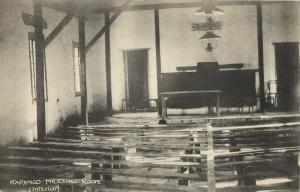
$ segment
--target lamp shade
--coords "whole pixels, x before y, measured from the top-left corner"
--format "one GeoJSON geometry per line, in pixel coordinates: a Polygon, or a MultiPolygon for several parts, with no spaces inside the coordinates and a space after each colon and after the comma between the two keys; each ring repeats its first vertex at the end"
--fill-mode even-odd
{"type": "Polygon", "coordinates": [[[225,12],[221,9],[215,6],[209,6],[207,7],[203,7],[196,11],[195,14],[196,15],[206,15],[210,14],[219,15],[223,15],[224,13],[225,12]]]}
{"type": "Polygon", "coordinates": [[[215,34],[211,31],[207,31],[202,37],[199,38],[202,39],[206,39],[215,38],[219,38],[221,37],[215,34]]]}

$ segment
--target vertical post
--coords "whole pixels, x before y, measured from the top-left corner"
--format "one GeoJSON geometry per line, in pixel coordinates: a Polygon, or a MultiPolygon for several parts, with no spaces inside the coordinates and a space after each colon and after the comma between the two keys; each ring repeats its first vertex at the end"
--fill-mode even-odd
{"type": "MultiPolygon", "coordinates": [[[[101,174],[97,173],[99,172],[94,172],[93,174],[92,172],[91,179],[94,180],[100,180],[101,178],[101,174]]],[[[96,162],[92,162],[91,165],[91,169],[92,171],[96,169],[100,168],[100,167],[99,163],[95,161],[96,162]]]]}
{"type": "Polygon", "coordinates": [[[161,115],[162,113],[162,108],[161,104],[160,95],[161,73],[161,61],[160,44],[160,32],[159,15],[159,10],[157,9],[154,10],[155,24],[155,34],[156,52],[156,59],[157,77],[157,85],[158,99],[157,106],[158,110],[158,114],[161,115]]]}
{"type": "Polygon", "coordinates": [[[208,192],[216,192],[216,187],[215,170],[214,157],[213,140],[213,129],[211,125],[207,125],[207,141],[208,145],[207,156],[207,178],[208,192]]]}
{"type": "Polygon", "coordinates": [[[217,117],[220,117],[220,97],[221,93],[217,93],[216,98],[217,96],[216,107],[216,111],[217,117]]]}
{"type": "Polygon", "coordinates": [[[299,192],[300,192],[300,153],[299,152],[298,157],[297,166],[298,164],[297,169],[298,172],[297,177],[298,177],[296,182],[297,184],[297,185],[299,192]]]}
{"type": "Polygon", "coordinates": [[[45,49],[44,44],[44,40],[42,24],[43,21],[42,16],[42,7],[40,1],[36,0],[34,2],[34,22],[35,42],[35,46],[36,68],[36,86],[37,108],[37,132],[38,140],[40,140],[44,138],[46,134],[45,112],[45,101],[44,72],[44,51],[45,49]]]}
{"type": "Polygon", "coordinates": [[[105,50],[106,68],[106,77],[107,95],[107,112],[108,114],[112,114],[112,97],[111,80],[111,60],[110,43],[110,19],[109,12],[105,13],[105,25],[106,29],[105,34],[105,50]]]}
{"type": "Polygon", "coordinates": [[[161,112],[162,120],[165,120],[167,117],[167,108],[166,103],[168,98],[166,98],[162,96],[161,99],[159,99],[161,102],[161,106],[160,104],[161,108],[161,112]]]}
{"type": "MultiPolygon", "coordinates": [[[[196,172],[200,173],[201,169],[201,167],[179,167],[179,173],[183,173],[188,174],[195,172],[196,172]]],[[[185,150],[185,154],[199,154],[200,156],[200,144],[196,143],[188,145],[192,148],[185,150]],[[193,147],[199,147],[199,149],[193,149],[193,147]]],[[[194,157],[183,157],[180,159],[184,162],[195,162],[199,163],[199,166],[201,163],[201,156],[200,158],[194,157]]],[[[199,142],[198,135],[198,133],[196,132],[191,131],[188,136],[189,136],[189,141],[194,142],[199,142]]],[[[186,179],[178,179],[178,184],[181,185],[190,186],[190,180],[186,179]]]]}
{"type": "MultiPolygon", "coordinates": [[[[190,180],[181,178],[182,179],[178,179],[178,185],[181,185],[190,186],[190,180]]],[[[179,173],[186,174],[190,174],[190,167],[179,167],[179,170],[178,168],[179,173]]],[[[193,158],[186,157],[182,157],[181,160],[184,162],[193,162],[193,158]]],[[[186,149],[184,153],[188,155],[193,154],[193,149],[186,149]]],[[[191,134],[189,134],[189,141],[193,141],[193,135],[191,134]]]]}
{"type": "MultiPolygon", "coordinates": [[[[239,165],[234,166],[234,172],[238,177],[238,185],[243,187],[248,186],[255,186],[256,184],[256,180],[253,176],[247,175],[249,173],[249,169],[247,164],[243,165],[237,164],[239,165]]],[[[229,135],[233,136],[230,139],[230,146],[233,148],[228,151],[232,152],[236,152],[241,151],[241,149],[237,147],[239,146],[237,140],[236,141],[237,135],[236,137],[237,133],[233,130],[231,130],[229,135]]],[[[240,162],[244,161],[244,157],[240,156],[235,156],[237,157],[232,157],[231,160],[233,162],[240,162]]]]}
{"type": "MultiPolygon", "coordinates": [[[[113,155],[105,155],[103,156],[103,160],[108,161],[108,162],[103,164],[103,168],[106,169],[111,169],[113,168],[113,164],[109,163],[109,162],[113,160],[113,155]]],[[[106,173],[102,175],[102,179],[106,181],[112,181],[112,174],[110,174],[106,173]]],[[[113,149],[112,152],[113,153],[114,153],[113,149]]]]}
{"type": "Polygon", "coordinates": [[[79,18],[79,44],[80,62],[80,77],[81,95],[81,111],[82,121],[88,123],[88,119],[87,100],[87,93],[86,74],[86,58],[85,51],[85,22],[83,17],[81,15],[79,18]]]}
{"type": "Polygon", "coordinates": [[[258,55],[259,73],[259,84],[260,102],[260,111],[263,112],[265,111],[265,105],[264,86],[264,65],[263,40],[263,35],[262,16],[262,6],[261,4],[257,4],[257,28],[258,46],[258,55]]]}

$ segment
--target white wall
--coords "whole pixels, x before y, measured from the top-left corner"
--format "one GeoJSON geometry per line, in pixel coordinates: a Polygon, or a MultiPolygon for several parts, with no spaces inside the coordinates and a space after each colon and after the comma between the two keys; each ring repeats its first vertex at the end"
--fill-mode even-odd
{"type": "Polygon", "coordinates": [[[31,27],[24,25],[21,16],[22,11],[31,11],[31,1],[12,0],[10,1],[0,1],[0,73],[1,71],[0,80],[0,132],[6,134],[0,134],[0,144],[2,144],[16,140],[21,138],[25,140],[31,140],[36,134],[36,108],[32,101],[30,84],[30,69],[28,51],[28,43],[27,32],[31,30],[31,27]]]}
{"type": "Polygon", "coordinates": [[[224,15],[216,18],[223,22],[223,29],[214,33],[222,37],[218,40],[218,47],[212,52],[208,52],[204,50],[199,39],[205,33],[201,31],[192,31],[191,27],[192,23],[201,23],[205,21],[205,17],[194,14],[197,9],[170,9],[162,10],[160,14],[161,38],[162,71],[163,72],[175,72],[177,66],[195,66],[197,62],[216,61],[220,64],[239,63],[243,63],[248,66],[254,68],[257,66],[257,50],[256,11],[255,6],[232,6],[230,7],[221,7],[225,13],[224,15]]]}
{"type": "Polygon", "coordinates": [[[113,109],[117,111],[121,109],[121,102],[124,97],[125,99],[125,88],[123,60],[123,54],[122,50],[134,49],[149,48],[149,60],[148,64],[149,68],[149,94],[150,98],[156,98],[157,93],[156,86],[156,70],[155,43],[154,20],[154,11],[141,11],[137,12],[123,12],[117,20],[112,24],[111,29],[111,40],[112,74],[112,89],[113,109]]]}
{"type": "Polygon", "coordinates": [[[263,5],[263,22],[264,44],[264,53],[265,75],[265,81],[271,80],[276,80],[275,73],[275,52],[273,43],[280,42],[300,42],[300,13],[299,15],[300,7],[299,3],[294,4],[288,3],[290,4],[279,4],[263,5]]]}
{"type": "MultiPolygon", "coordinates": [[[[62,126],[62,122],[75,123],[80,123],[81,105],[81,101],[80,97],[75,97],[74,86],[73,61],[72,46],[72,41],[78,42],[79,37],[78,26],[78,18],[74,17],[71,21],[56,38],[46,49],[47,70],[48,80],[48,87],[49,99],[46,106],[46,112],[47,130],[48,132],[62,126]]],[[[100,119],[106,109],[106,94],[104,52],[104,42],[101,38],[89,51],[86,56],[87,85],[89,116],[95,121],[100,119]]],[[[49,8],[44,7],[43,10],[44,17],[48,23],[48,29],[44,31],[45,37],[49,34],[65,15],[66,14],[49,8]]],[[[85,24],[86,42],[87,44],[102,26],[103,20],[86,20],[85,24]]]]}
{"type": "MultiPolygon", "coordinates": [[[[195,65],[200,61],[217,61],[221,64],[243,62],[247,68],[257,68],[257,43],[256,6],[222,6],[226,14],[220,17],[223,24],[223,29],[215,33],[221,36],[218,48],[211,53],[207,53],[202,47],[198,39],[202,36],[204,32],[193,32],[190,25],[194,22],[202,22],[203,18],[192,13],[198,8],[170,9],[160,10],[161,51],[162,63],[162,72],[175,72],[177,66],[195,65]]],[[[0,135],[0,144],[7,143],[20,138],[30,141],[36,137],[36,104],[32,102],[27,32],[34,31],[32,27],[24,25],[21,15],[22,11],[29,13],[33,13],[31,1],[11,0],[9,1],[0,1],[0,64],[1,68],[0,83],[0,131],[7,133],[0,135]]],[[[74,87],[72,51],[72,41],[78,41],[78,22],[76,17],[72,20],[57,37],[46,49],[46,56],[49,98],[46,107],[46,115],[47,131],[50,132],[61,126],[64,121],[80,114],[80,97],[75,97],[74,87]]],[[[140,11],[124,12],[111,26],[112,91],[113,103],[113,109],[118,112],[121,108],[121,101],[125,95],[124,87],[123,50],[149,48],[149,89],[151,98],[157,98],[156,77],[156,67],[154,17],[154,12],[150,11],[140,11]]],[[[271,4],[263,6],[264,57],[265,67],[265,82],[275,78],[275,63],[273,42],[296,41],[300,40],[299,32],[300,28],[299,14],[300,4],[271,4]]],[[[87,52],[87,84],[89,112],[99,118],[106,110],[106,85],[104,36],[87,52]]],[[[44,31],[45,38],[65,15],[63,13],[44,7],[44,16],[48,24],[48,29],[44,31]]],[[[86,21],[86,42],[89,42],[103,25],[103,19],[86,21]]]]}
{"type": "MultiPolygon", "coordinates": [[[[206,52],[201,46],[200,37],[205,33],[192,31],[191,27],[192,23],[199,23],[204,22],[205,17],[193,14],[199,8],[164,9],[160,10],[161,59],[162,72],[175,72],[177,66],[195,66],[197,62],[216,61],[220,64],[239,63],[243,63],[246,68],[258,69],[257,20],[257,11],[255,5],[237,5],[233,6],[221,6],[225,14],[216,18],[223,22],[223,29],[214,33],[222,37],[218,41],[218,47],[211,53],[206,52]]],[[[113,83],[112,87],[113,91],[113,106],[114,110],[121,110],[121,101],[124,96],[124,79],[122,49],[150,48],[150,55],[149,59],[150,71],[150,94],[152,98],[157,98],[156,85],[155,37],[154,34],[154,16],[153,11],[123,12],[112,27],[112,61],[113,83]]],[[[275,60],[273,42],[295,41],[299,41],[299,13],[300,7],[298,3],[292,4],[280,3],[282,4],[271,4],[263,5],[264,60],[265,66],[265,82],[275,79],[275,60]]]]}
{"type": "MultiPolygon", "coordinates": [[[[33,27],[24,24],[22,18],[22,11],[33,15],[33,8],[32,1],[11,0],[9,1],[0,1],[0,67],[1,65],[0,86],[1,90],[0,95],[0,131],[7,134],[0,134],[0,144],[5,144],[13,141],[22,139],[26,141],[32,141],[36,136],[36,102],[32,101],[28,41],[28,32],[34,32],[33,27]]],[[[46,49],[48,100],[46,104],[46,124],[47,134],[62,126],[67,122],[80,120],[78,117],[81,111],[80,106],[80,97],[75,97],[74,86],[72,45],[72,41],[78,41],[78,19],[74,17],[71,21],[46,49]]],[[[99,45],[95,45],[90,51],[87,56],[88,84],[90,112],[99,114],[105,105],[103,101],[104,88],[103,81],[105,78],[102,67],[100,62],[103,54],[99,45]]],[[[43,17],[47,21],[48,27],[43,33],[46,38],[66,14],[49,8],[43,7],[43,17]]],[[[93,23],[87,23],[87,28],[95,29],[92,33],[97,30],[93,23]]],[[[87,38],[91,38],[87,29],[87,38]]]]}
{"type": "MultiPolygon", "coordinates": [[[[87,81],[87,88],[88,100],[89,112],[93,119],[98,120],[106,111],[107,106],[106,99],[106,78],[105,55],[105,51],[104,34],[94,45],[88,52],[86,56],[87,81]]],[[[104,25],[104,21],[103,18],[98,20],[90,20],[86,21],[85,30],[86,28],[86,45],[104,25]]]]}
{"type": "MultiPolygon", "coordinates": [[[[47,131],[49,132],[53,130],[58,127],[62,126],[62,123],[67,120],[73,116],[78,116],[81,110],[80,107],[80,97],[75,97],[74,87],[73,64],[72,41],[78,41],[78,19],[74,17],[71,21],[61,32],[49,45],[46,49],[46,58],[48,86],[48,101],[46,104],[46,119],[47,131]]],[[[43,7],[43,18],[47,21],[48,25],[48,29],[44,31],[45,38],[52,31],[65,15],[64,13],[54,10],[49,8],[43,7]]]]}
{"type": "MultiPolygon", "coordinates": [[[[175,72],[177,66],[184,66],[195,65],[201,61],[217,61],[221,64],[234,63],[243,63],[249,68],[257,68],[257,46],[256,15],[256,6],[234,6],[233,8],[229,7],[224,7],[226,14],[221,18],[223,22],[223,30],[216,32],[221,37],[218,48],[211,53],[206,52],[201,46],[201,42],[198,40],[203,34],[203,32],[193,32],[191,26],[194,22],[198,23],[204,21],[204,17],[193,15],[197,9],[188,8],[180,9],[166,9],[160,10],[161,58],[162,72],[175,72]]],[[[150,48],[149,53],[150,89],[150,98],[157,98],[156,75],[154,13],[153,11],[123,12],[112,26],[111,31],[112,43],[112,73],[113,101],[113,110],[121,110],[121,100],[125,97],[124,84],[123,59],[121,50],[144,48],[150,48]]]]}

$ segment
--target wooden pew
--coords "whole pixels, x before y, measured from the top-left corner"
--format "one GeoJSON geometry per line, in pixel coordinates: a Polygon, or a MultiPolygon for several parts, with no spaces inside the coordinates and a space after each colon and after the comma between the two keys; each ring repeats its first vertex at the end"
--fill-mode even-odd
{"type": "MultiPolygon", "coordinates": [[[[207,160],[207,165],[214,163],[216,169],[210,171],[215,173],[222,172],[226,173],[224,176],[224,180],[230,181],[238,180],[239,186],[236,186],[237,190],[245,186],[252,186],[252,188],[257,188],[256,183],[258,179],[277,177],[287,177],[293,180],[291,183],[294,189],[298,187],[298,174],[297,161],[295,161],[300,150],[300,122],[291,122],[289,123],[279,123],[223,127],[215,127],[212,129],[213,133],[208,135],[209,136],[208,141],[213,140],[214,141],[209,143],[209,148],[214,148],[214,161],[207,160]]],[[[208,176],[214,177],[214,174],[208,173],[208,176]]],[[[274,189],[276,189],[276,185],[274,185],[274,189]]]]}
{"type": "MultiPolygon", "coordinates": [[[[278,166],[274,168],[274,165],[288,162],[299,154],[300,149],[297,138],[300,132],[299,128],[300,122],[296,121],[286,122],[287,119],[274,118],[274,122],[257,120],[249,121],[249,125],[241,125],[239,120],[237,124],[224,122],[215,124],[211,126],[200,123],[170,124],[166,126],[149,126],[125,124],[120,125],[106,124],[87,126],[70,127],[67,133],[73,136],[78,135],[77,139],[47,138],[42,142],[34,142],[25,146],[11,146],[6,149],[7,155],[0,155],[0,172],[9,175],[15,172],[21,178],[26,178],[28,173],[32,173],[33,178],[40,173],[40,177],[55,176],[59,175],[66,178],[73,178],[75,173],[82,172],[85,178],[92,178],[101,180],[101,185],[86,186],[88,191],[90,186],[102,191],[181,191],[228,191],[280,190],[291,190],[289,184],[277,184],[270,186],[253,185],[249,186],[233,186],[219,187],[219,183],[223,182],[254,179],[257,181],[264,178],[279,176],[287,176],[294,181],[297,174],[287,174],[282,171],[282,167],[278,166]],[[246,171],[234,171],[239,168],[246,171]],[[112,176],[106,181],[105,176],[112,176]],[[102,158],[109,155],[110,159],[102,158]],[[83,131],[89,134],[81,135],[83,131]],[[276,142],[270,142],[276,138],[276,142]]],[[[0,173],[0,179],[5,179],[0,173]]],[[[12,174],[10,178],[15,178],[12,174]]]]}

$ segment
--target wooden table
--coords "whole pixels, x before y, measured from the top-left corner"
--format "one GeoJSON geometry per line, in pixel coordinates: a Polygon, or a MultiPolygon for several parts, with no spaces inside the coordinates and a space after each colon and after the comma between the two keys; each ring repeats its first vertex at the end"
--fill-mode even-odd
{"type": "Polygon", "coordinates": [[[163,120],[167,117],[167,107],[166,102],[169,98],[174,97],[189,96],[193,95],[197,95],[210,94],[215,96],[216,98],[216,112],[217,116],[220,116],[220,98],[222,91],[220,90],[201,90],[199,91],[179,91],[161,92],[160,94],[162,106],[162,114],[161,116],[163,120]]]}

